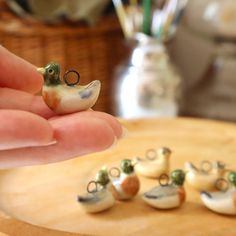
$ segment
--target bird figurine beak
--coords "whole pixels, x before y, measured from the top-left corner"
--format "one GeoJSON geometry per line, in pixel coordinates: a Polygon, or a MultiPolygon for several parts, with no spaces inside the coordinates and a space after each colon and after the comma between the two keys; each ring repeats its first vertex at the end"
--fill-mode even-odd
{"type": "Polygon", "coordinates": [[[41,67],[42,68],[37,68],[37,70],[40,74],[44,75],[46,71],[45,68],[41,67]]]}
{"type": "Polygon", "coordinates": [[[137,156],[135,159],[131,161],[131,165],[133,166],[137,165],[140,160],[139,156],[138,158],[137,156]]]}

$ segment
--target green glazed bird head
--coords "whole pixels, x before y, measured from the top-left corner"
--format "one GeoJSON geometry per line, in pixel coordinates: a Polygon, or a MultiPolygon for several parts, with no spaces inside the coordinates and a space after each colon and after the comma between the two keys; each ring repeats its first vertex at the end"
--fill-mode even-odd
{"type": "Polygon", "coordinates": [[[100,169],[96,175],[95,180],[96,178],[96,182],[103,186],[106,186],[110,181],[107,169],[101,169],[101,171],[100,169]]]}
{"type": "Polygon", "coordinates": [[[235,188],[236,186],[236,172],[235,171],[231,171],[228,175],[228,180],[235,188]]]}
{"type": "Polygon", "coordinates": [[[172,184],[173,183],[174,185],[181,186],[184,184],[185,178],[185,172],[183,170],[179,169],[175,170],[171,173],[172,184]]]}
{"type": "Polygon", "coordinates": [[[46,66],[42,68],[38,68],[37,70],[43,75],[44,79],[44,81],[45,85],[50,86],[55,86],[59,84],[61,84],[60,75],[60,68],[59,64],[52,62],[51,62],[46,65],[46,66]]]}
{"type": "Polygon", "coordinates": [[[123,161],[122,159],[120,166],[122,171],[126,174],[130,174],[134,172],[134,167],[132,163],[132,160],[128,159],[124,159],[123,161]]]}

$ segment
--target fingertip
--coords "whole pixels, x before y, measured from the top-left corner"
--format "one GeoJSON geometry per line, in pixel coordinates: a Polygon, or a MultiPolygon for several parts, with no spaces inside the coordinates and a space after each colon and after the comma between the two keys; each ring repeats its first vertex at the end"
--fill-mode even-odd
{"type": "Polygon", "coordinates": [[[122,126],[118,120],[117,119],[117,118],[109,114],[104,112],[94,111],[89,110],[81,113],[81,116],[88,117],[95,117],[100,119],[106,122],[111,127],[113,131],[115,136],[119,139],[123,137],[124,131],[122,126]]]}
{"type": "Polygon", "coordinates": [[[107,113],[103,112],[96,112],[96,113],[108,122],[114,131],[115,134],[118,139],[122,137],[123,135],[123,128],[121,124],[116,117],[113,116],[107,113]]]}
{"type": "Polygon", "coordinates": [[[93,152],[101,151],[106,149],[113,145],[115,140],[115,136],[112,128],[104,121],[95,117],[90,117],[89,119],[86,117],[80,116],[80,114],[72,114],[70,115],[56,118],[49,121],[54,129],[54,136],[58,142],[59,148],[65,145],[68,151],[68,147],[70,152],[77,153],[77,155],[81,155],[93,152]]]}
{"type": "Polygon", "coordinates": [[[129,134],[129,132],[127,128],[123,126],[122,127],[122,132],[120,138],[121,139],[126,138],[129,134]]]}
{"type": "Polygon", "coordinates": [[[31,148],[27,147],[9,150],[0,151],[0,168],[9,168],[26,165],[46,164],[70,159],[92,153],[106,150],[113,147],[116,142],[116,137],[112,128],[106,121],[95,117],[81,117],[79,113],[58,117],[48,121],[53,130],[53,136],[57,142],[47,146],[40,146],[31,148]]]}

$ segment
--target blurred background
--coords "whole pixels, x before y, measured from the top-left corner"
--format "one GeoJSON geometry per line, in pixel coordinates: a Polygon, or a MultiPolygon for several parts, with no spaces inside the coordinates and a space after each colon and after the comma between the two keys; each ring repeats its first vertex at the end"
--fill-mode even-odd
{"type": "Polygon", "coordinates": [[[87,1],[79,0],[0,0],[0,44],[19,56],[38,66],[43,66],[52,60],[61,64],[62,72],[70,68],[77,69],[81,75],[81,84],[85,84],[94,79],[99,79],[102,83],[102,92],[94,109],[110,113],[125,118],[162,117],[189,116],[225,120],[236,121],[236,0],[230,0],[129,0],[125,1],[117,0],[91,0],[87,1]]]}

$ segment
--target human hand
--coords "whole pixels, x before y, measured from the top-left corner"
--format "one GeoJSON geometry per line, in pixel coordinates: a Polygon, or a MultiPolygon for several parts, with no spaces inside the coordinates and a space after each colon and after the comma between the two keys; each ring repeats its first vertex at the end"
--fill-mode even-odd
{"type": "Polygon", "coordinates": [[[113,145],[117,139],[121,138],[122,134],[122,127],[115,118],[108,114],[91,110],[62,116],[58,116],[51,111],[45,104],[41,96],[35,96],[34,93],[38,92],[42,88],[43,80],[42,76],[38,73],[33,65],[16,56],[0,46],[0,168],[10,168],[27,165],[41,164],[55,162],[94,152],[105,150],[113,145]]]}

